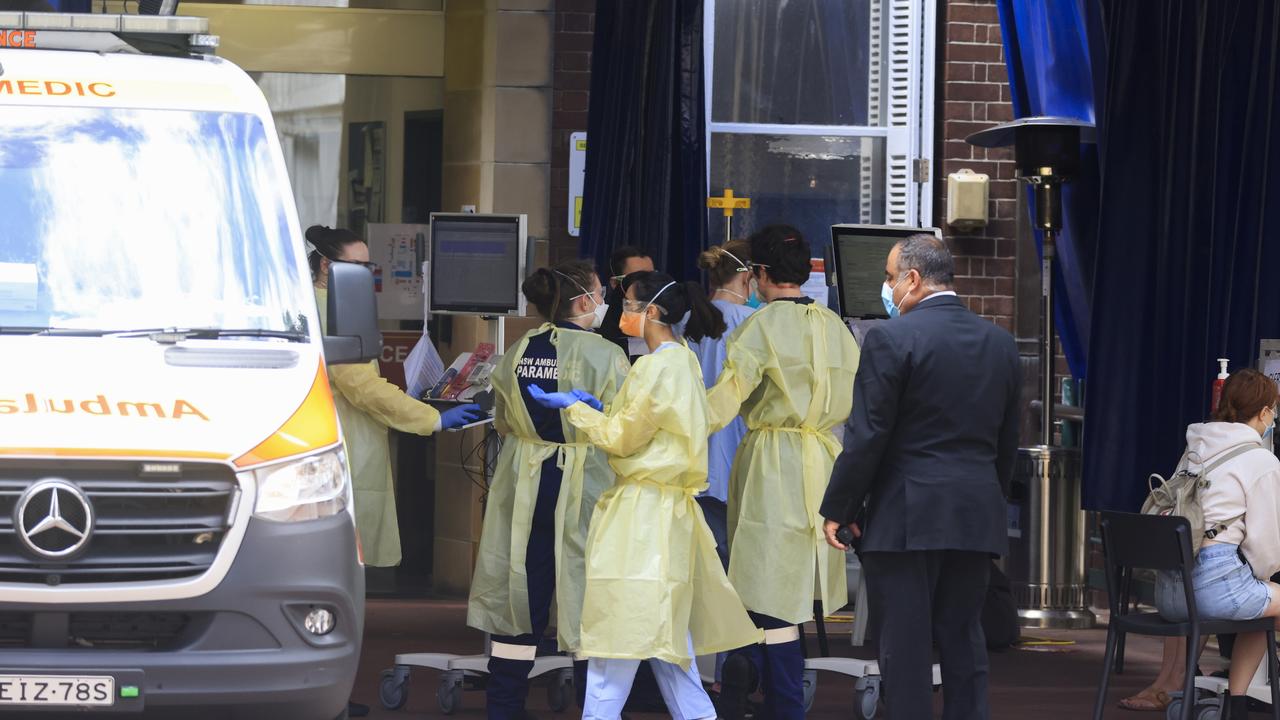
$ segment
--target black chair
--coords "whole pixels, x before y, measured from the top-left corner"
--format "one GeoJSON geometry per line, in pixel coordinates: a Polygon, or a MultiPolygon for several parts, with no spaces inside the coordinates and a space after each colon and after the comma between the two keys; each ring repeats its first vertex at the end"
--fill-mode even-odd
{"type": "Polygon", "coordinates": [[[1113,670],[1118,640],[1125,633],[1151,636],[1187,638],[1186,679],[1183,695],[1181,720],[1191,720],[1196,696],[1194,685],[1197,650],[1202,636],[1234,633],[1265,632],[1271,685],[1272,718],[1280,720],[1280,685],[1275,681],[1280,674],[1276,659],[1275,618],[1262,618],[1246,621],[1211,621],[1198,619],[1191,577],[1194,562],[1190,543],[1191,529],[1186,518],[1105,512],[1101,516],[1101,533],[1106,564],[1107,590],[1111,616],[1108,631],[1102,677],[1095,706],[1094,720],[1102,720],[1110,675],[1113,670]],[[1128,596],[1128,586],[1134,569],[1152,569],[1181,573],[1190,620],[1183,623],[1166,622],[1156,613],[1132,613],[1125,600],[1128,596]]]}

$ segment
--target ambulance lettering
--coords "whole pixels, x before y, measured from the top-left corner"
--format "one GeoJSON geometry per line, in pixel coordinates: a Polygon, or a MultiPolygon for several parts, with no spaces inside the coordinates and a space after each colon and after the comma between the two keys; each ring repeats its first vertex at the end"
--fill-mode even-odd
{"type": "Polygon", "coordinates": [[[0,30],[0,48],[13,48],[32,49],[36,48],[36,35],[35,31],[13,30],[0,30]]]}
{"type": "Polygon", "coordinates": [[[0,96],[6,95],[62,97],[74,96],[83,97],[112,98],[118,93],[110,82],[77,82],[73,83],[50,80],[16,79],[0,79],[0,96]]]}
{"type": "Polygon", "coordinates": [[[175,399],[171,406],[157,402],[139,401],[127,401],[111,402],[103,395],[78,401],[72,398],[43,398],[34,393],[27,393],[15,398],[0,398],[0,416],[11,415],[53,414],[100,416],[113,416],[162,420],[198,419],[208,422],[209,418],[190,401],[183,399],[175,399]]]}

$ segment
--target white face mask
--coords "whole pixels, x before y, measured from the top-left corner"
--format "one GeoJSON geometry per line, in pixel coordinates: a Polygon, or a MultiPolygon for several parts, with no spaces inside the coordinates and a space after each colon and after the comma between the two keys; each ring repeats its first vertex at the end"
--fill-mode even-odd
{"type": "Polygon", "coordinates": [[[594,305],[593,312],[570,317],[569,320],[574,321],[583,318],[588,317],[592,318],[590,325],[590,329],[597,329],[601,327],[604,319],[608,312],[609,306],[607,303],[603,303],[597,302],[593,294],[586,293],[572,298],[573,302],[582,297],[588,297],[594,305]]]}
{"type": "Polygon", "coordinates": [[[588,297],[592,302],[594,306],[592,313],[579,315],[570,317],[569,320],[575,321],[579,319],[591,316],[592,320],[590,326],[591,329],[597,329],[601,327],[609,309],[609,304],[596,301],[594,293],[588,291],[580,284],[569,276],[557,271],[552,271],[560,275],[571,282],[584,292],[570,299],[571,303],[582,297],[588,297]]]}
{"type": "Polygon", "coordinates": [[[609,305],[606,303],[596,303],[593,312],[593,317],[591,325],[591,329],[598,329],[601,327],[609,309],[609,305]]]}

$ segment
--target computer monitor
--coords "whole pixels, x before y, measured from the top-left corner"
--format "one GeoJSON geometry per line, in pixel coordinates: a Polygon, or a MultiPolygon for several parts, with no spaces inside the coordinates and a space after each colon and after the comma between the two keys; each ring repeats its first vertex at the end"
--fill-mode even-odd
{"type": "Polygon", "coordinates": [[[520,287],[525,277],[527,233],[527,215],[513,215],[459,213],[432,213],[430,217],[430,308],[432,313],[524,316],[526,303],[520,287]]]}
{"type": "Polygon", "coordinates": [[[846,318],[860,319],[888,317],[881,299],[881,288],[884,282],[885,260],[896,242],[910,235],[924,233],[942,238],[938,228],[918,228],[895,226],[839,224],[832,226],[832,247],[835,263],[834,270],[841,315],[846,318]]]}

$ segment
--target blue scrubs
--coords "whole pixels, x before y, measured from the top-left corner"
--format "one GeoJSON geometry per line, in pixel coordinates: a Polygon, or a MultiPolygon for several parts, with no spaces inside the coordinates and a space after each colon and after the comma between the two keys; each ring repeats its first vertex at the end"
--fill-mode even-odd
{"type": "MultiPolygon", "coordinates": [[[[697,498],[717,543],[717,551],[726,569],[728,564],[727,519],[727,497],[733,461],[738,448],[747,432],[745,421],[739,416],[723,429],[711,435],[708,442],[708,490],[697,498]]],[[[705,386],[709,389],[714,386],[722,371],[726,357],[726,342],[729,335],[754,312],[755,308],[718,299],[711,301],[722,313],[727,329],[719,339],[707,338],[689,344],[700,361],[705,386]]]]}
{"type": "MultiPolygon", "coordinates": [[[[727,497],[733,462],[738,448],[747,432],[745,421],[739,416],[724,428],[711,435],[708,442],[708,490],[696,498],[717,544],[717,553],[727,573],[729,563],[729,546],[727,534],[727,497]]],[[[704,338],[698,342],[690,341],[690,348],[697,355],[702,371],[705,386],[709,389],[715,385],[723,369],[726,357],[726,341],[730,334],[754,312],[756,308],[716,299],[711,301],[721,312],[727,328],[720,338],[704,338]]],[[[715,681],[720,682],[727,653],[719,653],[716,660],[715,681]]]]}
{"type": "MultiPolygon", "coordinates": [[[[534,654],[547,629],[555,588],[555,512],[563,475],[554,456],[543,462],[526,555],[526,570],[532,633],[518,636],[492,636],[491,657],[488,666],[490,677],[487,686],[487,715],[490,720],[523,720],[534,654]]],[[[532,399],[528,388],[536,383],[543,391],[557,391],[557,354],[549,332],[530,338],[523,357],[538,361],[518,366],[516,372],[522,398],[539,438],[550,443],[565,443],[559,411],[545,408],[532,399]],[[524,366],[536,371],[537,377],[521,377],[524,366]]],[[[585,691],[586,662],[575,662],[574,666],[579,704],[585,691]]],[[[561,328],[582,331],[578,326],[560,323],[561,328]]]]}

